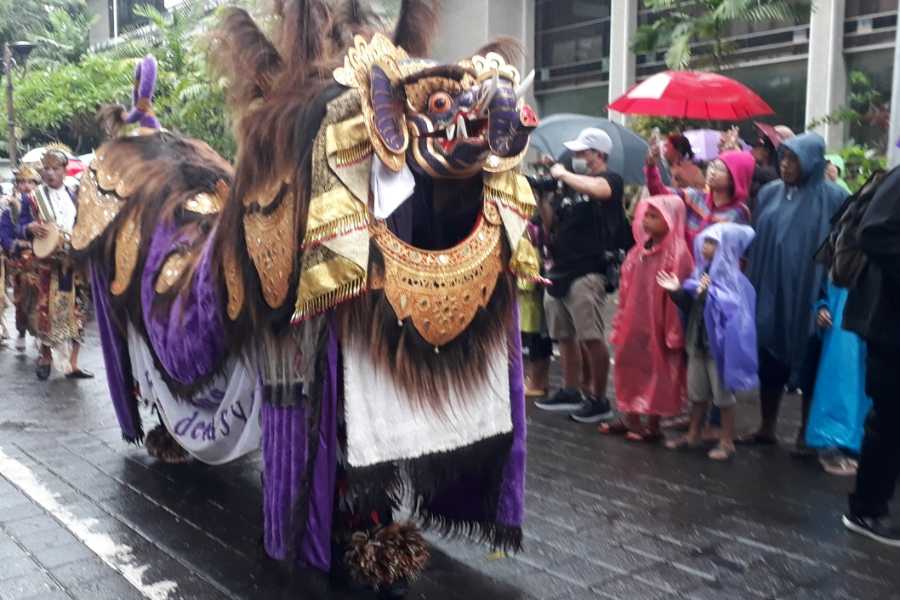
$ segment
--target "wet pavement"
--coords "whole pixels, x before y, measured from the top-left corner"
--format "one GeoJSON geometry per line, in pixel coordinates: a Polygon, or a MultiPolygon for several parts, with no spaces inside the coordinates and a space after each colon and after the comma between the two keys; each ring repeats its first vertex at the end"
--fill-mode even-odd
{"type": "MultiPolygon", "coordinates": [[[[781,448],[741,449],[732,463],[716,465],[698,453],[676,453],[657,446],[634,445],[529,407],[526,550],[515,557],[502,557],[462,540],[434,540],[434,555],[428,571],[411,589],[410,599],[571,599],[594,598],[653,599],[900,599],[900,553],[847,533],[839,521],[852,480],[828,476],[815,461],[791,459],[786,449],[796,430],[799,401],[788,400],[781,426],[781,448]]],[[[93,381],[69,382],[56,374],[46,383],[33,377],[34,347],[22,354],[8,348],[0,351],[0,600],[113,599],[344,599],[373,597],[330,587],[326,577],[314,572],[294,572],[267,558],[262,550],[260,464],[258,453],[224,467],[158,465],[141,450],[123,443],[107,395],[97,335],[91,330],[81,364],[99,375],[93,381]]],[[[748,426],[755,418],[756,406],[741,406],[739,419],[748,426]]]]}

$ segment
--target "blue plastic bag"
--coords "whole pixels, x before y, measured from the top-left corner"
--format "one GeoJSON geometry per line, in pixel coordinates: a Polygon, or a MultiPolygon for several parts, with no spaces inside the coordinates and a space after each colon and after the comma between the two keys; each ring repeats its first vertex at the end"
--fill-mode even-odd
{"type": "Polygon", "coordinates": [[[819,305],[828,308],[832,316],[833,326],[824,332],[822,353],[816,378],[812,404],[806,431],[806,441],[809,446],[820,448],[842,448],[859,453],[864,431],[864,423],[872,403],[865,393],[865,373],[866,351],[865,343],[859,336],[842,328],[843,311],[848,297],[848,290],[838,287],[829,281],[826,302],[819,305]]]}

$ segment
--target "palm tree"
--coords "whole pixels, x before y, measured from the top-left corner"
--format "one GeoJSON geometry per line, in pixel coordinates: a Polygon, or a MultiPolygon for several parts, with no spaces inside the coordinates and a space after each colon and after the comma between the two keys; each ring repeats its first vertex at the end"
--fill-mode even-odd
{"type": "Polygon", "coordinates": [[[785,23],[792,22],[806,14],[812,9],[813,0],[643,0],[644,8],[660,12],[653,23],[639,27],[632,50],[638,53],[648,53],[667,48],[665,60],[668,67],[674,69],[684,69],[690,67],[702,67],[708,64],[719,70],[728,62],[728,56],[735,49],[725,38],[730,25],[735,22],[752,23],[770,22],[785,23]],[[709,41],[713,44],[709,54],[695,56],[691,46],[709,41]]]}

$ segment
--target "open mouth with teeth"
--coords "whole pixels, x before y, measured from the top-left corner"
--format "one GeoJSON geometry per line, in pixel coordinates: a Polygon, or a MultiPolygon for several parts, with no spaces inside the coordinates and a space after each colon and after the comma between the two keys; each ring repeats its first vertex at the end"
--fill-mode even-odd
{"type": "Polygon", "coordinates": [[[460,113],[454,120],[443,128],[428,133],[425,137],[432,137],[438,142],[445,153],[451,153],[458,143],[474,145],[487,145],[486,135],[488,123],[487,118],[468,118],[465,113],[460,113]]]}

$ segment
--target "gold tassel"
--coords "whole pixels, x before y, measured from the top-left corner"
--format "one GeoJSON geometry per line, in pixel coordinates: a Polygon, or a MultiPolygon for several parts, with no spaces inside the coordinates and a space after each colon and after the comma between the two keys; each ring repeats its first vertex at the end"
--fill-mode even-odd
{"type": "Polygon", "coordinates": [[[304,300],[299,297],[291,321],[293,325],[320,314],[346,301],[358,296],[366,290],[365,277],[344,284],[324,294],[304,300]]]}

